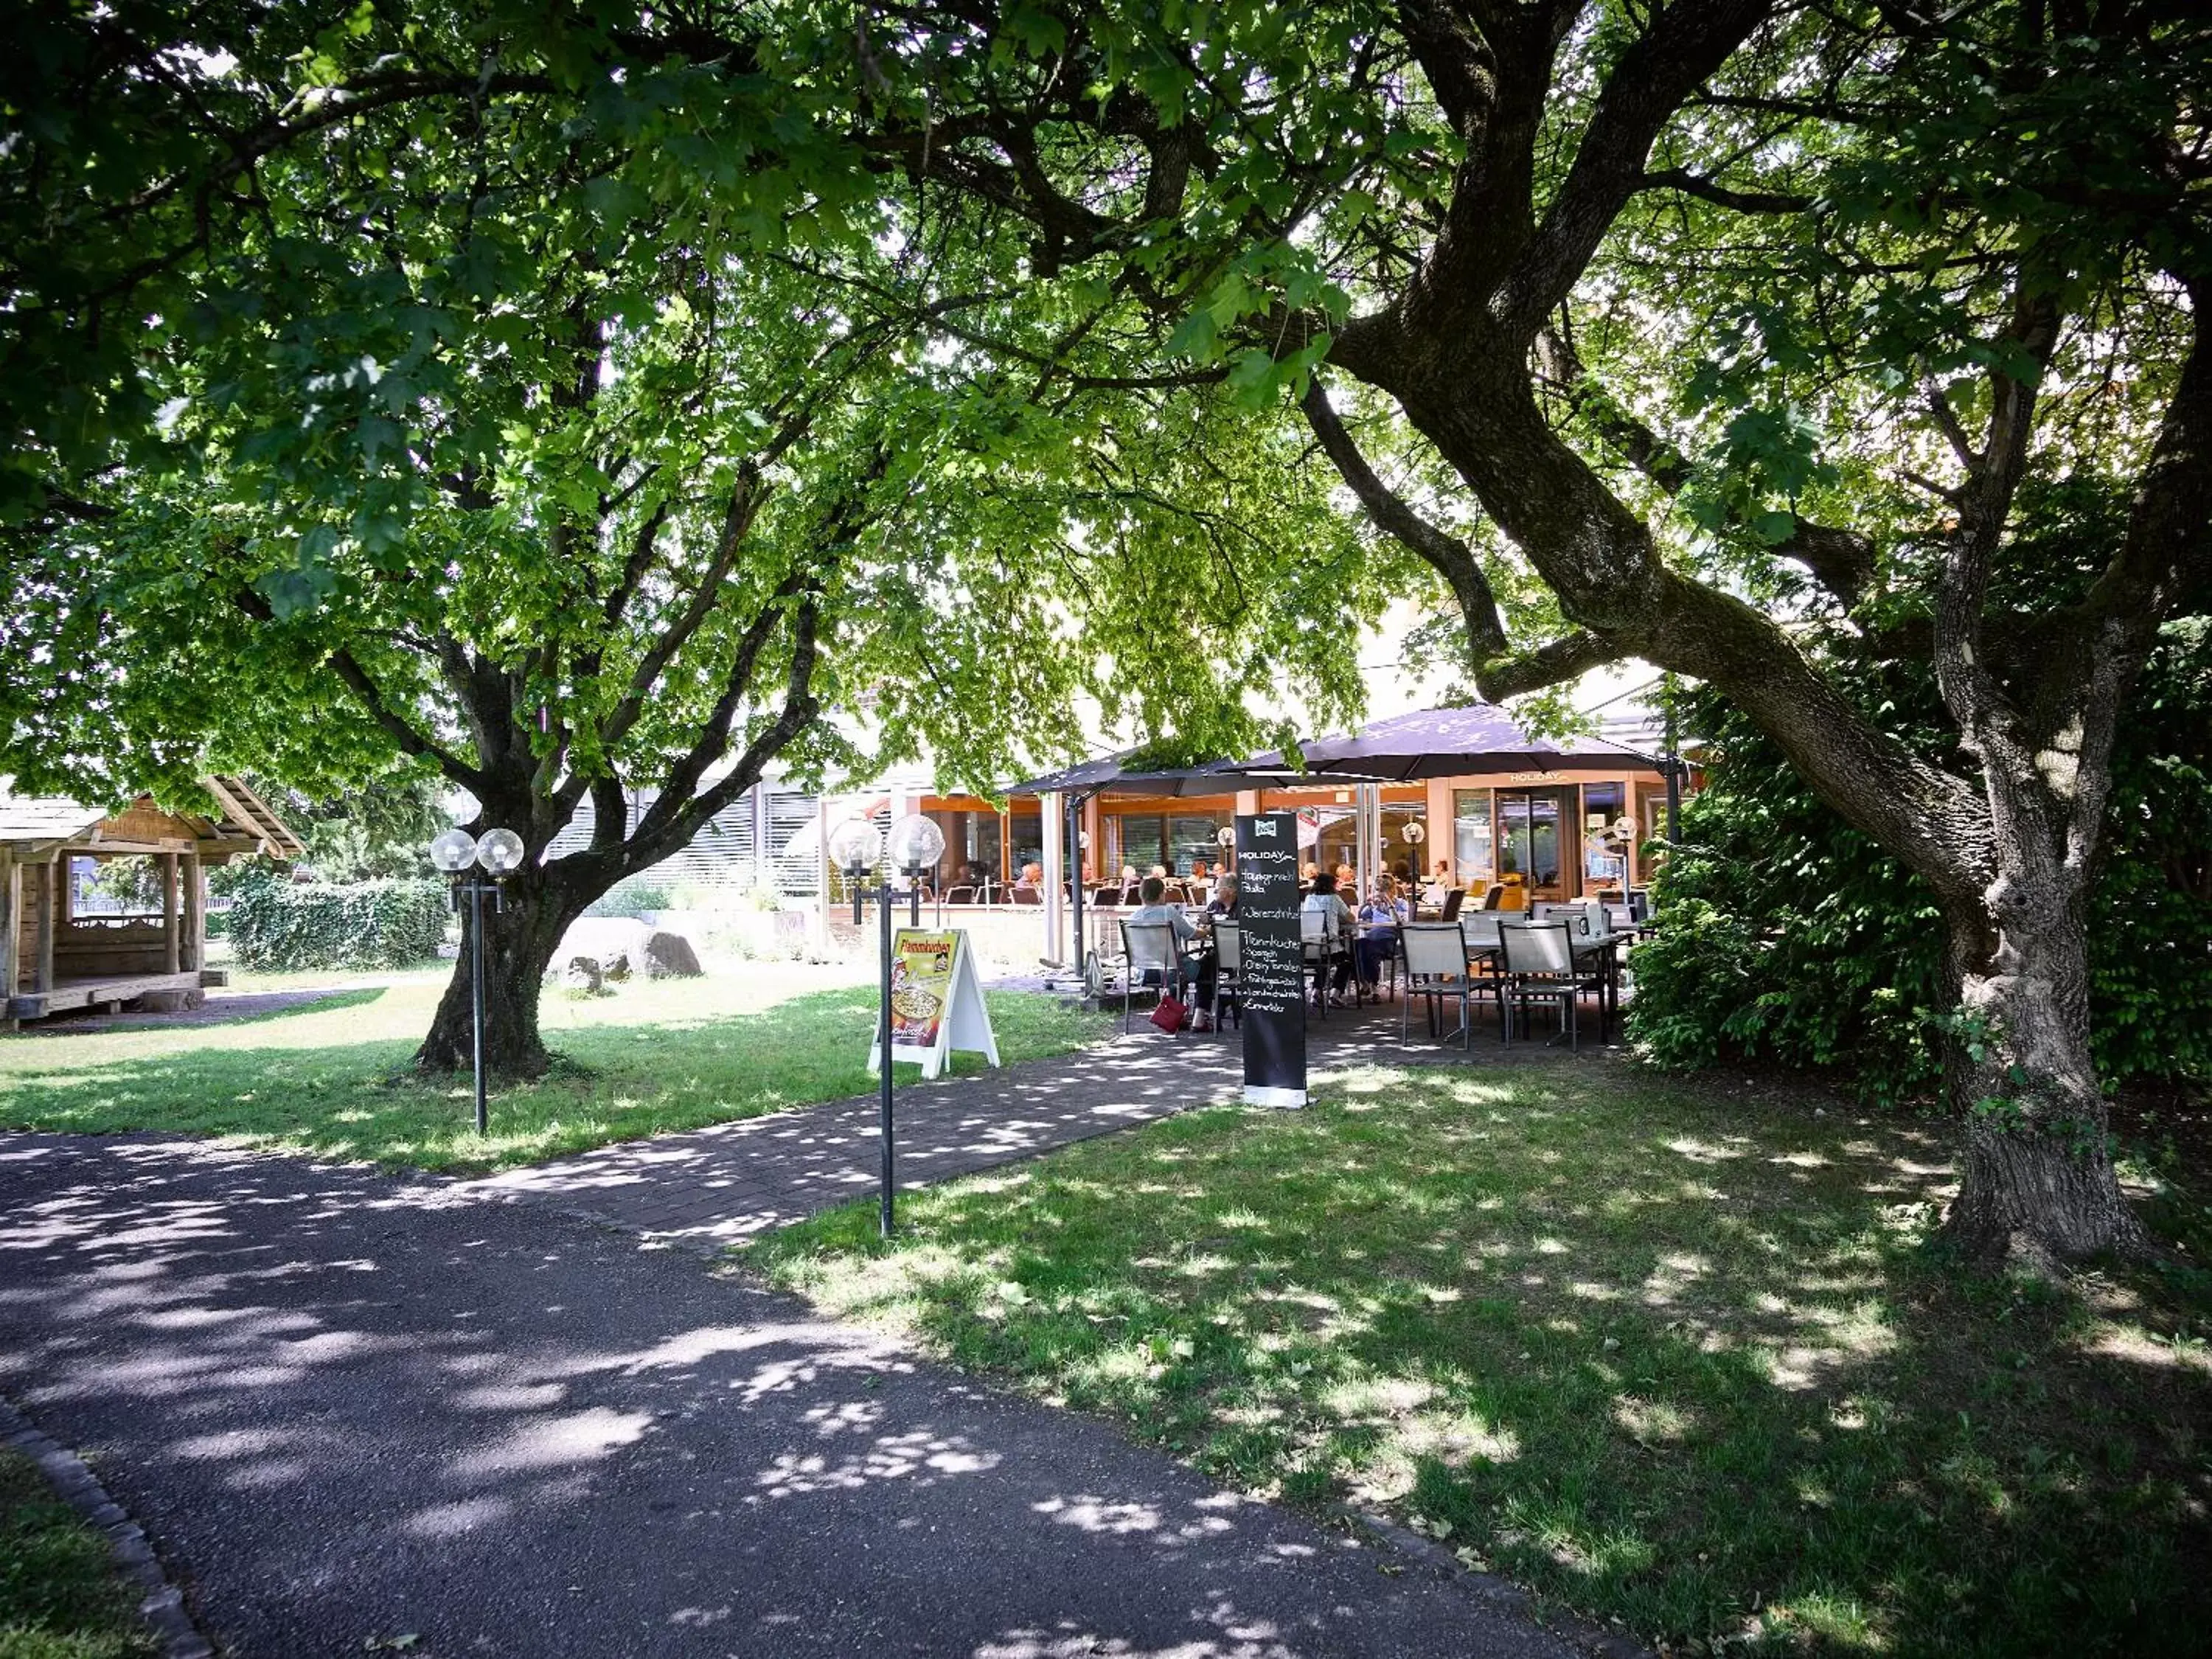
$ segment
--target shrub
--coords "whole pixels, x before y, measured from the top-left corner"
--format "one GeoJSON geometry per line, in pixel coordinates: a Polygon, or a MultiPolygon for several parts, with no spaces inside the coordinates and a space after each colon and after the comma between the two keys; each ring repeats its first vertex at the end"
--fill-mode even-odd
{"type": "Polygon", "coordinates": [[[237,962],[250,969],[270,971],[331,968],[390,969],[407,966],[434,957],[444,938],[451,908],[447,885],[435,880],[386,879],[345,884],[291,884],[273,878],[245,884],[235,894],[229,914],[237,962]]]}
{"type": "Polygon", "coordinates": [[[594,917],[637,917],[670,908],[670,888],[664,883],[641,877],[632,877],[617,882],[586,908],[584,915],[594,917]]]}
{"type": "MultiPolygon", "coordinates": [[[[1670,853],[1654,885],[1665,926],[1636,953],[1631,1032],[1656,1062],[1686,1068],[1735,1060],[1829,1068],[1876,1104],[1926,1092],[1940,1071],[1933,1020],[1942,1008],[1943,926],[1925,887],[1819,802],[1749,720],[1714,696],[1695,697],[1697,726],[1710,736],[1706,788],[1684,808],[1685,843],[1670,853]]],[[[2169,624],[2130,698],[2116,748],[2103,853],[2087,904],[2093,1054],[2108,1086],[2140,1079],[2199,1082],[2212,1077],[2212,630],[2201,617],[2169,624]]],[[[1905,678],[1875,690],[1906,708],[1931,690],[1905,678]]]]}

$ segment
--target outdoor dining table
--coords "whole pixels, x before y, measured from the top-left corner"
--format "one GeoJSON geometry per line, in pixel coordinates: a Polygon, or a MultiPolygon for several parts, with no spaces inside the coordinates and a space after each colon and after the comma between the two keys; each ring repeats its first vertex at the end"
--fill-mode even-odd
{"type": "MultiPolygon", "coordinates": [[[[1576,958],[1599,957],[1602,976],[1600,986],[1601,1024],[1619,1017],[1620,968],[1620,946],[1639,937],[1636,930],[1611,930],[1600,933],[1586,935],[1569,927],[1570,948],[1576,958]]],[[[1495,971],[1502,967],[1502,945],[1479,945],[1470,939],[1467,943],[1469,963],[1488,962],[1495,971]]]]}

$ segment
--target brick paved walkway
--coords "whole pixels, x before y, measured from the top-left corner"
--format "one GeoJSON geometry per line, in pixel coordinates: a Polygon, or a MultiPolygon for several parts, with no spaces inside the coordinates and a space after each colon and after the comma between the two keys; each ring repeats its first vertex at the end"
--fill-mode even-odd
{"type": "MultiPolygon", "coordinates": [[[[878,1099],[872,1094],[608,1147],[460,1185],[457,1192],[474,1197],[544,1204],[639,1233],[708,1247],[734,1243],[875,1190],[878,1176],[878,1099]]],[[[1061,1146],[1238,1097],[1242,1078],[1241,1041],[1234,1033],[1168,1037],[1142,1024],[1133,1032],[1073,1054],[899,1089],[896,1102],[897,1178],[902,1189],[915,1188],[1039,1154],[1061,1146]]],[[[1310,1066],[1316,1077],[1358,1065],[1556,1063],[1565,1053],[1522,1041],[1503,1048],[1479,1021],[1471,1050],[1425,1042],[1417,1010],[1412,1045],[1400,1046],[1398,1008],[1390,1004],[1338,1012],[1309,1027],[1310,1066]]]]}

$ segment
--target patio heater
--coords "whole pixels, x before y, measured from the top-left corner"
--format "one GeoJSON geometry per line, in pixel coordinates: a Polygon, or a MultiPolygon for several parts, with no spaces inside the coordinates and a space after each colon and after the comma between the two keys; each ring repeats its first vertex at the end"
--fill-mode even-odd
{"type": "Polygon", "coordinates": [[[458,827],[444,832],[431,842],[428,852],[434,866],[453,878],[453,906],[458,914],[466,896],[471,950],[475,1125],[480,1137],[489,1130],[484,1046],[483,899],[489,893],[495,914],[503,912],[503,879],[524,862],[527,848],[519,834],[505,828],[493,828],[477,838],[458,827]]]}
{"type": "MultiPolygon", "coordinates": [[[[866,885],[872,871],[887,847],[872,821],[858,817],[845,821],[829,838],[829,852],[833,863],[845,874],[852,898],[854,926],[861,925],[864,902],[875,902],[879,913],[879,1226],[882,1237],[890,1237],[895,1225],[894,1088],[892,1048],[893,908],[900,892],[887,878],[880,885],[866,885]]],[[[942,830],[934,821],[921,814],[908,814],[892,827],[888,845],[890,862],[907,876],[910,926],[920,926],[921,872],[937,863],[945,845],[942,830]]]]}

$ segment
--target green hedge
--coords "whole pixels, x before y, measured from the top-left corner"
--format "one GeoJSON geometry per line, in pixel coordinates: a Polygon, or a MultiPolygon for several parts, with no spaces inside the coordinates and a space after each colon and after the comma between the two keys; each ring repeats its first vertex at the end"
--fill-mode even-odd
{"type": "MultiPolygon", "coordinates": [[[[1636,952],[1630,1030],[1649,1058],[1674,1068],[1742,1061],[1826,1069],[1871,1103],[1929,1095],[1940,1067],[1934,1019],[1942,1003],[1942,923],[1927,889],[1815,799],[1771,743],[1723,700],[1707,691],[1690,698],[1697,728],[1710,738],[1706,788],[1684,811],[1686,842],[1668,859],[1655,884],[1664,927],[1636,952]]],[[[2194,617],[2169,624],[2130,695],[2117,740],[2102,856],[2087,902],[2092,1053],[2108,1086],[2140,1080],[2201,1084],[2212,1076],[2212,623],[2194,617]]],[[[1924,674],[1900,675],[1887,687],[1894,713],[1924,714],[1920,746],[1934,754],[1944,741],[1924,674]]]]}
{"type": "Polygon", "coordinates": [[[266,972],[328,968],[399,969],[436,957],[450,917],[447,886],[436,880],[383,879],[346,884],[295,884],[273,877],[240,888],[228,913],[236,961],[243,967],[266,972]]]}

